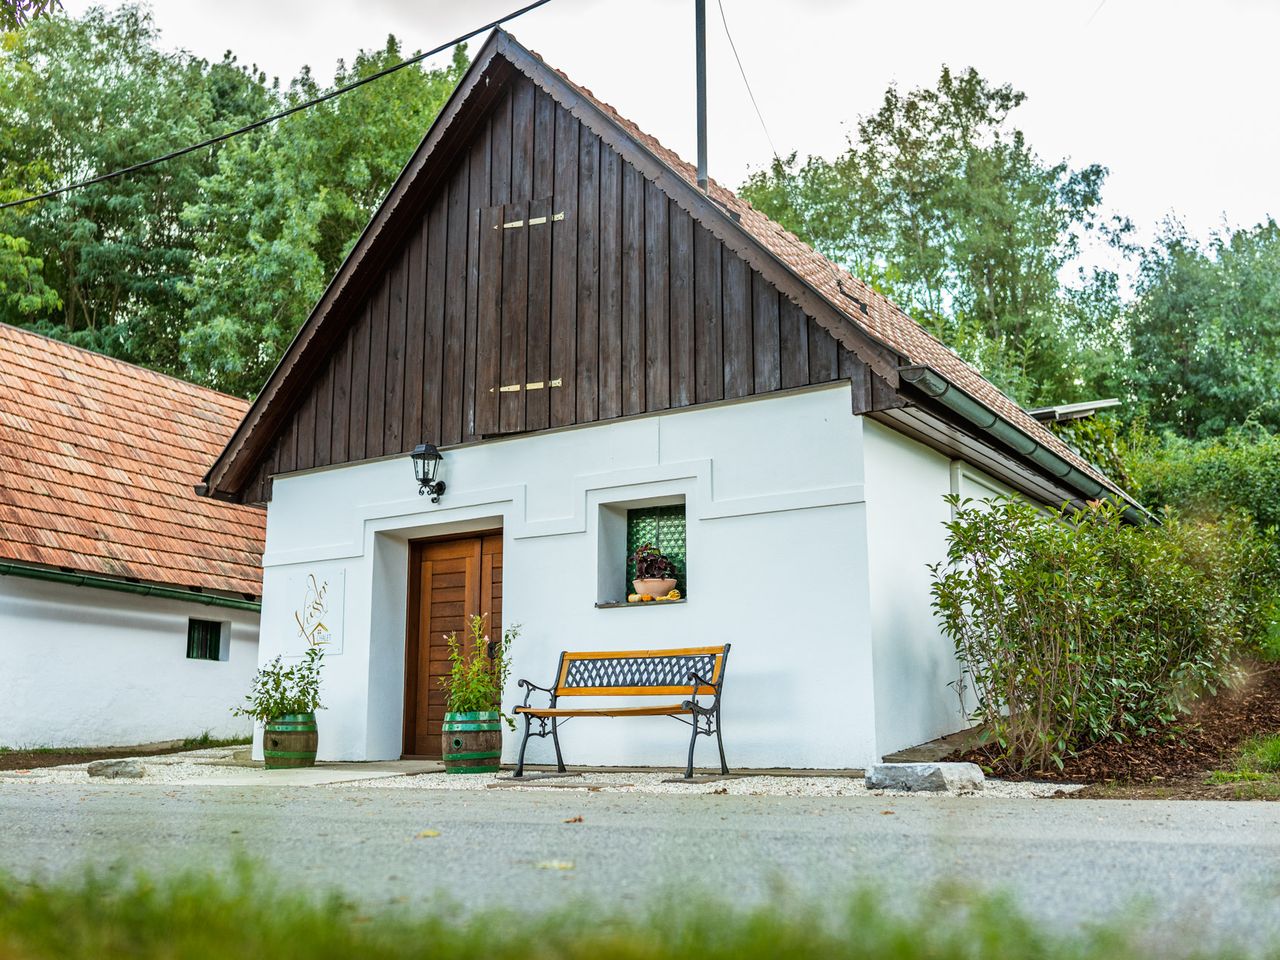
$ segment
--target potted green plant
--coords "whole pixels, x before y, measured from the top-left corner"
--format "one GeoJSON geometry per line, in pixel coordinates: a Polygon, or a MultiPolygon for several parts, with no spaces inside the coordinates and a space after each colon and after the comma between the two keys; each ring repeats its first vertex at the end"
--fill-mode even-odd
{"type": "Polygon", "coordinates": [[[234,715],[249,717],[263,725],[263,751],[267,770],[314,766],[318,744],[318,733],[315,711],[321,707],[319,691],[323,652],[319,643],[310,645],[300,661],[286,667],[280,655],[257,670],[244,704],[231,709],[234,715]]]}
{"type": "Polygon", "coordinates": [[[630,559],[635,571],[633,586],[638,595],[659,598],[666,597],[676,587],[678,571],[674,561],[662,553],[653,544],[645,543],[634,552],[630,559]]]}
{"type": "Polygon", "coordinates": [[[486,632],[488,614],[471,616],[468,620],[468,635],[465,641],[459,639],[456,631],[444,637],[449,647],[450,675],[439,679],[447,702],[442,730],[442,758],[447,773],[470,774],[498,772],[500,763],[503,720],[513,730],[515,722],[501,711],[501,699],[510,670],[508,649],[519,633],[519,626],[508,627],[499,641],[491,641],[486,632]]]}

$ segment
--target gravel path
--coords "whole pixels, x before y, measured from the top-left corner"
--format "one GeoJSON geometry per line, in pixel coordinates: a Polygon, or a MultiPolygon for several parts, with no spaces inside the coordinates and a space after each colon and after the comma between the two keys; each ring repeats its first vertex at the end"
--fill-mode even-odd
{"type": "MultiPolygon", "coordinates": [[[[913,794],[897,791],[867,791],[862,778],[840,777],[764,776],[736,777],[702,783],[668,783],[670,773],[586,773],[577,777],[538,779],[532,774],[527,782],[516,786],[508,772],[498,775],[452,775],[437,773],[352,780],[322,785],[327,789],[369,789],[437,791],[513,790],[519,792],[577,791],[615,793],[800,797],[913,796],[938,797],[946,794],[913,794]]],[[[137,757],[147,772],[141,779],[106,780],[87,776],[87,763],[0,773],[0,783],[60,784],[117,790],[122,784],[167,786],[193,784],[226,776],[229,770],[241,771],[254,782],[271,787],[273,773],[233,763],[233,755],[243,747],[203,749],[176,754],[137,757]]],[[[993,799],[1039,798],[1081,789],[1079,785],[988,780],[984,790],[966,796],[993,799]]]]}
{"type": "MultiPolygon", "coordinates": [[[[429,773],[416,775],[329,785],[333,789],[439,790],[501,790],[518,792],[579,791],[599,793],[756,796],[781,797],[940,797],[948,794],[879,790],[869,791],[861,778],[848,777],[758,776],[734,777],[702,783],[670,783],[670,773],[589,773],[574,777],[531,780],[525,785],[513,780],[508,773],[497,775],[456,775],[429,773]]],[[[1029,782],[1013,782],[988,780],[983,791],[952,796],[998,799],[1040,798],[1081,789],[1081,785],[1029,782]]]]}

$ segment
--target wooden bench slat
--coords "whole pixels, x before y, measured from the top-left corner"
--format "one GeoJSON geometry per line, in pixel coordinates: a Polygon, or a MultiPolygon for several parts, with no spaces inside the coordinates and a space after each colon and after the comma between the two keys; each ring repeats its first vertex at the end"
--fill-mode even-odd
{"type": "Polygon", "coordinates": [[[626,707],[577,708],[529,708],[519,707],[515,708],[515,713],[527,713],[534,716],[557,717],[586,716],[654,716],[688,714],[692,712],[678,703],[669,705],[626,707]]]}
{"type": "MultiPolygon", "coordinates": [[[[559,697],[579,696],[686,696],[692,693],[692,684],[664,686],[600,687],[564,687],[556,689],[559,697]]],[[[713,686],[699,685],[698,696],[712,696],[716,692],[713,686]]]]}
{"type": "Polygon", "coordinates": [[[565,652],[561,655],[567,660],[590,659],[632,659],[703,655],[724,655],[724,645],[719,646],[641,650],[619,651],[565,652]]]}

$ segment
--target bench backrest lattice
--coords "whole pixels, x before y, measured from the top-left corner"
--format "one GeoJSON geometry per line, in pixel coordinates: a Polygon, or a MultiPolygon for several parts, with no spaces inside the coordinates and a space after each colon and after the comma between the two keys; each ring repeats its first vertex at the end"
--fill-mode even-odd
{"type": "Polygon", "coordinates": [[[724,646],[672,650],[634,651],[566,652],[561,657],[555,691],[556,696],[665,695],[690,695],[692,691],[691,671],[710,684],[700,684],[696,695],[715,695],[720,684],[726,651],[724,646]]]}

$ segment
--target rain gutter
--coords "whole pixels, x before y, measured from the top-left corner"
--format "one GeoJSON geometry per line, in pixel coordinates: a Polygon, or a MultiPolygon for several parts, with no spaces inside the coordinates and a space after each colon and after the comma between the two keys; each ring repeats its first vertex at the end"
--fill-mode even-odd
{"type": "Polygon", "coordinates": [[[97,576],[29,566],[5,561],[0,563],[0,576],[8,575],[42,581],[109,590],[138,595],[177,600],[205,605],[257,612],[261,611],[261,602],[163,586],[140,583],[97,576]]]}
{"type": "Polygon", "coordinates": [[[1131,522],[1141,524],[1157,522],[1154,516],[1123,494],[1108,488],[1012,423],[953,384],[937,371],[926,365],[909,365],[898,368],[900,377],[926,396],[942,405],[993,439],[1036,464],[1044,473],[1077,492],[1084,500],[1107,499],[1119,500],[1124,506],[1123,515],[1131,522]]]}

